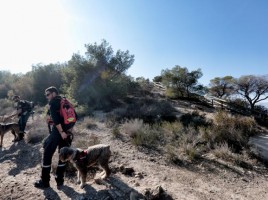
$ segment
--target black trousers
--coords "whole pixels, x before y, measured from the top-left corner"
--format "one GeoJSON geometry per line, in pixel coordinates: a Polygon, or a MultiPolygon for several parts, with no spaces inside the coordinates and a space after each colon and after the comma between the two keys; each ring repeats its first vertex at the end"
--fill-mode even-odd
{"type": "Polygon", "coordinates": [[[18,123],[19,127],[19,129],[20,133],[24,133],[27,122],[30,116],[30,112],[25,112],[25,113],[20,115],[18,123]]]}
{"type": "MultiPolygon", "coordinates": [[[[67,146],[71,146],[72,138],[70,137],[66,138],[68,139],[63,140],[60,134],[55,126],[53,126],[52,131],[45,140],[43,145],[44,151],[43,158],[43,162],[41,178],[44,183],[49,183],[50,179],[50,175],[52,159],[53,155],[58,147],[58,150],[63,147],[67,146]]],[[[59,184],[63,184],[64,180],[64,176],[65,168],[66,168],[65,163],[64,163],[59,160],[56,172],[56,182],[59,184]]]]}

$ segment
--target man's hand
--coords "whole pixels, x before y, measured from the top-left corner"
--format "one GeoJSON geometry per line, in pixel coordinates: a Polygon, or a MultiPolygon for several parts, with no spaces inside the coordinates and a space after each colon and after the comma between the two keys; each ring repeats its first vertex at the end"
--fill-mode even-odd
{"type": "Polygon", "coordinates": [[[68,136],[65,132],[61,132],[61,136],[63,139],[63,140],[67,138],[68,136]]]}

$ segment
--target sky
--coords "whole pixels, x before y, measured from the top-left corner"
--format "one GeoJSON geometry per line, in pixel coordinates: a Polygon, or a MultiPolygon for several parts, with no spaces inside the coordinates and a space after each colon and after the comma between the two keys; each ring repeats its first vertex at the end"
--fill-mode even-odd
{"type": "Polygon", "coordinates": [[[258,75],[267,75],[268,62],[268,0],[226,0],[222,1],[208,0],[81,0],[0,0],[0,70],[7,70],[13,73],[24,73],[31,71],[32,65],[62,62],[70,60],[73,53],[80,53],[84,55],[85,49],[84,45],[91,43],[101,43],[102,39],[107,40],[114,50],[126,50],[135,55],[135,61],[127,73],[135,78],[141,76],[151,79],[160,74],[162,69],[170,69],[176,65],[187,67],[190,71],[201,68],[204,76],[198,81],[206,86],[212,78],[230,75],[237,77],[251,74],[258,75]]]}

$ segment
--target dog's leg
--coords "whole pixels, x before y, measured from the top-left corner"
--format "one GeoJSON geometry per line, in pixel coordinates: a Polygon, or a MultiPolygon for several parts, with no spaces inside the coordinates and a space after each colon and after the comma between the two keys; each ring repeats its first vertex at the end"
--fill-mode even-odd
{"type": "Polygon", "coordinates": [[[106,173],[104,169],[100,174],[100,176],[106,175],[104,174],[106,173]]]}
{"type": "Polygon", "coordinates": [[[15,142],[17,138],[17,137],[16,133],[14,129],[11,130],[11,131],[14,136],[14,138],[12,142],[15,142]]]}
{"type": "Polygon", "coordinates": [[[81,169],[80,170],[80,174],[79,172],[81,182],[80,185],[81,190],[83,187],[84,189],[84,187],[86,184],[87,168],[86,167],[81,169]]]}
{"type": "Polygon", "coordinates": [[[2,132],[0,133],[1,135],[1,140],[0,147],[2,147],[3,139],[4,134],[2,132]]]}
{"type": "Polygon", "coordinates": [[[79,171],[78,169],[77,176],[77,184],[80,184],[81,182],[81,176],[79,171]]]}
{"type": "Polygon", "coordinates": [[[101,178],[103,179],[107,178],[110,174],[111,172],[108,164],[109,160],[109,157],[108,159],[104,159],[100,161],[100,164],[102,168],[103,168],[105,173],[102,172],[101,174],[102,174],[101,178]]]}

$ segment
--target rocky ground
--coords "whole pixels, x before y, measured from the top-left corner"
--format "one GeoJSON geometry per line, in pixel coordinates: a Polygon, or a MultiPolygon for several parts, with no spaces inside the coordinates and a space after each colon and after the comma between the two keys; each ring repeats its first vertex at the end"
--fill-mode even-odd
{"type": "MultiPolygon", "coordinates": [[[[137,193],[144,194],[145,192],[160,186],[164,189],[167,195],[161,199],[190,199],[194,200],[217,199],[225,200],[236,199],[250,199],[259,200],[268,199],[268,171],[264,168],[257,166],[251,169],[245,169],[232,166],[215,158],[211,155],[204,155],[202,159],[197,163],[191,163],[181,162],[176,165],[168,163],[165,157],[159,153],[135,147],[131,143],[127,138],[123,137],[115,139],[111,131],[111,129],[107,128],[103,120],[96,118],[94,123],[91,127],[83,128],[80,127],[75,136],[74,146],[84,147],[89,144],[101,142],[100,143],[110,144],[113,154],[110,165],[113,172],[110,178],[104,181],[93,181],[91,173],[88,177],[88,184],[84,189],[80,189],[75,182],[75,174],[69,169],[65,181],[65,185],[59,191],[56,186],[52,171],[51,188],[43,190],[38,189],[33,186],[33,182],[39,179],[41,169],[42,145],[40,140],[32,141],[26,138],[25,140],[18,143],[12,143],[12,134],[10,133],[5,136],[3,146],[0,150],[0,199],[6,200],[11,199],[31,200],[48,199],[55,200],[59,199],[90,200],[125,200],[130,199],[130,195],[137,193]]],[[[41,132],[46,135],[46,127],[40,118],[35,120],[30,120],[27,130],[30,137],[41,132]]],[[[57,153],[55,153],[53,160],[55,167],[57,160],[57,153]]],[[[99,169],[95,171],[99,174],[99,169]]]]}

